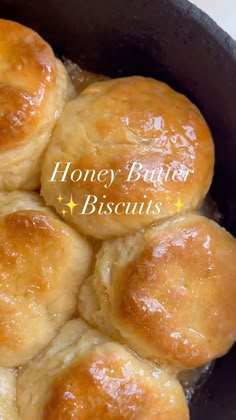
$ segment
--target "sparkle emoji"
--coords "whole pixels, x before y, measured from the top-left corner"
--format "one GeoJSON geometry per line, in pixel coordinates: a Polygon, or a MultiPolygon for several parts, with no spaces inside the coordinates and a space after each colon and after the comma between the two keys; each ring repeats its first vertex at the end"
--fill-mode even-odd
{"type": "Polygon", "coordinates": [[[67,204],[66,202],[65,204],[70,210],[71,215],[73,215],[73,212],[76,206],[78,206],[78,205],[75,201],[74,203],[73,197],[71,194],[70,200],[67,204]]]}
{"type": "Polygon", "coordinates": [[[63,208],[61,212],[63,216],[64,217],[66,216],[64,215],[68,212],[63,208]]]}
{"type": "Polygon", "coordinates": [[[57,199],[61,205],[62,200],[63,202],[63,198],[60,194],[57,198],[57,199]]]}
{"type": "Polygon", "coordinates": [[[183,204],[181,200],[179,198],[178,200],[175,204],[176,209],[177,207],[178,212],[180,212],[183,206],[183,204]]]}

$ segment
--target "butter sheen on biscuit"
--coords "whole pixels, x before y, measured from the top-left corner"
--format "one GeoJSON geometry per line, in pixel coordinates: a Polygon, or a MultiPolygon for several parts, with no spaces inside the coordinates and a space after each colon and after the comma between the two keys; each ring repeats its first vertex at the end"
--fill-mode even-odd
{"type": "Polygon", "coordinates": [[[20,416],[25,420],[50,420],[67,419],[126,420],[157,420],[189,420],[189,414],[183,391],[177,380],[164,371],[154,368],[144,361],[139,359],[131,351],[91,328],[79,318],[68,322],[44,352],[32,362],[19,376],[17,384],[17,402],[20,416]]]}
{"type": "Polygon", "coordinates": [[[40,187],[40,176],[43,153],[50,139],[52,130],[70,93],[70,84],[68,74],[60,60],[56,59],[52,50],[48,43],[41,38],[36,32],[16,22],[0,19],[0,110],[0,190],[15,190],[19,189],[32,190],[40,187]]]}
{"type": "Polygon", "coordinates": [[[65,213],[65,220],[86,235],[102,239],[128,234],[156,221],[161,221],[172,215],[177,214],[179,210],[177,202],[182,204],[185,212],[200,206],[208,190],[212,180],[214,163],[214,147],[210,131],[201,113],[187,98],[160,81],[143,77],[134,76],[126,78],[110,80],[91,84],[75,99],[67,103],[53,133],[51,141],[45,155],[42,171],[42,187],[41,192],[47,204],[55,207],[58,212],[62,211],[61,203],[57,198],[62,196],[65,204],[71,200],[77,205],[72,212],[65,213]]]}
{"type": "Polygon", "coordinates": [[[38,194],[23,192],[0,192],[0,199],[0,353],[0,366],[9,368],[18,367],[26,363],[44,348],[57,333],[59,329],[75,313],[78,290],[81,283],[88,274],[92,256],[92,251],[87,241],[60,219],[49,209],[45,205],[38,194]]]}

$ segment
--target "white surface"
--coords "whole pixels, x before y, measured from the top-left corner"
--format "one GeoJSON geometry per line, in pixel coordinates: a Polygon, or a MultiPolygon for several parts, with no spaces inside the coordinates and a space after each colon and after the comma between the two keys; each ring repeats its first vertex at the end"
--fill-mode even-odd
{"type": "Polygon", "coordinates": [[[189,0],[193,3],[206,12],[227,32],[234,38],[236,39],[236,0],[189,0]]]}

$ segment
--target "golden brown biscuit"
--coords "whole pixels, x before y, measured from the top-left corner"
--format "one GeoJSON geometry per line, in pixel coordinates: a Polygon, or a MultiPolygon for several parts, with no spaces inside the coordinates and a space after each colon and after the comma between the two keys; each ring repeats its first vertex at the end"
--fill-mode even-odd
{"type": "Polygon", "coordinates": [[[59,328],[72,316],[75,310],[78,291],[79,286],[88,272],[91,260],[91,250],[86,240],[70,228],[51,211],[46,208],[37,194],[18,192],[0,193],[0,332],[0,366],[7,367],[16,367],[25,363],[43,349],[56,334],[59,328]]]}
{"type": "Polygon", "coordinates": [[[14,372],[8,369],[0,368],[0,420],[19,420],[16,406],[16,378],[14,372]]]}
{"type": "Polygon", "coordinates": [[[81,286],[79,300],[79,311],[91,324],[98,325],[100,329],[127,343],[138,353],[154,361],[162,358],[179,369],[197,367],[203,365],[227,352],[234,343],[236,336],[236,240],[215,222],[196,214],[187,214],[186,216],[174,218],[163,224],[125,238],[105,242],[98,254],[94,275],[81,286]]]}
{"type": "Polygon", "coordinates": [[[55,122],[59,116],[69,93],[69,80],[66,70],[60,61],[56,59],[51,48],[37,33],[26,27],[14,22],[0,19],[0,31],[1,35],[0,44],[0,144],[0,189],[10,190],[21,189],[33,189],[39,186],[42,155],[48,143],[55,122]]]}
{"type": "Polygon", "coordinates": [[[185,97],[176,92],[165,84],[153,79],[141,77],[130,77],[92,84],[83,91],[78,98],[67,104],[54,132],[44,160],[42,174],[42,194],[48,205],[53,205],[60,213],[63,203],[71,202],[75,205],[72,216],[70,212],[65,213],[65,219],[76,226],[84,234],[99,238],[104,238],[123,235],[136,230],[157,220],[161,220],[178,212],[181,207],[185,211],[198,207],[208,190],[212,179],[214,160],[214,149],[211,134],[199,110],[185,97]],[[56,199],[61,196],[64,198],[62,203],[56,199]]]}
{"type": "Polygon", "coordinates": [[[31,362],[28,368],[19,377],[17,387],[17,402],[22,420],[47,420],[70,419],[123,420],[174,420],[185,420],[189,419],[188,409],[181,386],[175,378],[158,369],[154,369],[150,365],[139,359],[127,349],[88,327],[83,321],[77,319],[68,322],[42,355],[31,362]]]}

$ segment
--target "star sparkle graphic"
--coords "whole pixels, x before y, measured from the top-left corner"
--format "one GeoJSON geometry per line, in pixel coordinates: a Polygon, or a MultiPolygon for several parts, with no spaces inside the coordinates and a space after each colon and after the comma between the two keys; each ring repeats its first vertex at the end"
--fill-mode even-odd
{"type": "Polygon", "coordinates": [[[180,197],[177,202],[174,204],[178,211],[179,213],[184,205],[180,199],[180,197]]]}
{"type": "Polygon", "coordinates": [[[61,193],[57,198],[58,202],[59,200],[60,205],[63,200],[63,196],[62,198],[61,193]]]}
{"type": "Polygon", "coordinates": [[[71,195],[70,200],[67,204],[66,202],[65,204],[70,210],[71,215],[73,215],[73,212],[75,208],[76,207],[79,205],[75,202],[74,202],[72,194],[71,195]]]}
{"type": "Polygon", "coordinates": [[[66,216],[64,215],[68,212],[63,208],[61,212],[63,216],[64,217],[66,216]]]}

